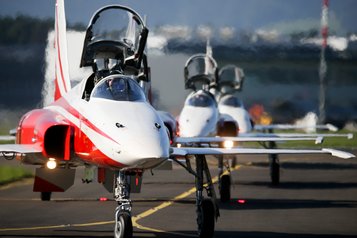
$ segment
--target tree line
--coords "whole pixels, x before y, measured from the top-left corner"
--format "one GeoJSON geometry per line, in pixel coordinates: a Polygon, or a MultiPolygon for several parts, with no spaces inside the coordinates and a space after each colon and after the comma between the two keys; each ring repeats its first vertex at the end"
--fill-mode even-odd
{"type": "MultiPolygon", "coordinates": [[[[0,45],[11,45],[16,44],[24,45],[31,44],[45,44],[47,39],[48,32],[54,28],[54,19],[52,18],[41,19],[23,15],[19,15],[15,17],[4,16],[0,16],[0,45]]],[[[83,30],[86,28],[81,24],[76,24],[74,25],[69,25],[68,28],[76,30],[83,30]]]]}

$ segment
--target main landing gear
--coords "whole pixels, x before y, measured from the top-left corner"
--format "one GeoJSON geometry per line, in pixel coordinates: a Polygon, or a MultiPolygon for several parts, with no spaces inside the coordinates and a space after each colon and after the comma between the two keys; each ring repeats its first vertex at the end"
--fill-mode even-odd
{"type": "Polygon", "coordinates": [[[114,238],[131,238],[133,234],[133,229],[131,217],[131,211],[132,207],[130,197],[130,186],[129,182],[131,178],[122,171],[118,171],[120,172],[115,176],[114,198],[118,202],[118,206],[115,211],[115,219],[114,238]]]}
{"type": "MultiPolygon", "coordinates": [[[[278,156],[277,154],[269,154],[270,175],[272,185],[275,186],[279,185],[280,181],[280,166],[278,156]]],[[[268,144],[268,148],[271,149],[276,149],[277,147],[276,143],[274,142],[269,142],[268,144]]]]}
{"type": "Polygon", "coordinates": [[[207,163],[205,155],[195,155],[196,165],[196,171],[193,170],[189,159],[186,159],[186,163],[182,163],[174,158],[172,159],[179,164],[187,170],[187,171],[195,176],[196,196],[196,208],[198,231],[198,238],[208,238],[213,237],[214,233],[215,220],[219,217],[219,210],[211,176],[207,163]],[[206,189],[207,197],[206,199],[203,194],[206,189]]]}
{"type": "Polygon", "coordinates": [[[280,166],[277,154],[270,154],[269,157],[270,172],[271,182],[272,185],[275,186],[279,185],[280,181],[280,166]]]}
{"type": "MultiPolygon", "coordinates": [[[[211,176],[207,163],[205,155],[195,155],[196,165],[196,171],[192,170],[190,160],[186,158],[186,165],[183,163],[175,159],[174,160],[181,165],[188,171],[195,176],[196,198],[196,208],[198,231],[198,238],[209,238],[213,237],[214,233],[215,222],[219,215],[219,210],[211,176]],[[206,190],[207,198],[204,195],[203,190],[206,190]]],[[[131,238],[133,234],[133,227],[131,217],[131,211],[132,207],[130,197],[130,175],[126,174],[125,171],[119,171],[115,176],[114,197],[118,204],[118,206],[115,211],[115,221],[114,238],[131,238]]]]}
{"type": "Polygon", "coordinates": [[[41,192],[41,200],[44,201],[50,201],[51,199],[52,192],[41,192]]]}
{"type": "MultiPolygon", "coordinates": [[[[219,185],[220,201],[224,203],[230,201],[231,197],[231,180],[230,169],[229,165],[226,165],[227,169],[227,172],[224,172],[224,167],[223,156],[219,156],[218,161],[218,167],[219,185]]],[[[233,160],[235,161],[235,157],[233,160]]]]}
{"type": "Polygon", "coordinates": [[[205,156],[203,155],[196,155],[196,211],[197,215],[198,235],[201,238],[206,238],[213,237],[214,232],[215,220],[219,215],[219,211],[215,193],[210,173],[205,156]],[[208,198],[204,198],[203,193],[203,189],[206,189],[208,198]],[[204,178],[206,178],[206,184],[204,184],[204,178]]]}

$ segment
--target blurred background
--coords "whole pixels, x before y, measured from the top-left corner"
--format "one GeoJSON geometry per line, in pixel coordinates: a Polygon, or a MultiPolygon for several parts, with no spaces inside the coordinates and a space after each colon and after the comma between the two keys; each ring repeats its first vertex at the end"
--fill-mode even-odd
{"type": "MultiPolygon", "coordinates": [[[[81,53],[84,31],[93,13],[99,8],[108,4],[122,4],[132,8],[145,18],[150,31],[148,42],[149,65],[151,66],[153,91],[155,98],[154,104],[157,109],[166,110],[177,116],[182,108],[185,98],[189,92],[184,90],[183,68],[187,59],[193,54],[205,52],[206,40],[210,39],[214,57],[220,66],[234,64],[243,68],[245,75],[243,90],[237,94],[243,101],[247,109],[257,105],[262,106],[272,117],[274,123],[290,123],[310,112],[319,113],[319,71],[321,48],[321,20],[322,0],[226,0],[222,1],[206,0],[158,0],[116,1],[94,0],[65,0],[67,27],[70,32],[68,38],[70,74],[74,81],[81,79],[81,74],[89,73],[79,69],[79,57],[81,53]]],[[[53,45],[49,32],[53,31],[55,0],[0,0],[0,127],[2,131],[16,127],[21,115],[28,110],[46,105],[46,91],[44,85],[51,83],[54,78],[53,57],[51,52],[53,45]]],[[[328,30],[329,36],[325,53],[327,66],[326,79],[326,121],[342,127],[357,121],[357,14],[357,0],[330,0],[328,12],[328,30]]]]}

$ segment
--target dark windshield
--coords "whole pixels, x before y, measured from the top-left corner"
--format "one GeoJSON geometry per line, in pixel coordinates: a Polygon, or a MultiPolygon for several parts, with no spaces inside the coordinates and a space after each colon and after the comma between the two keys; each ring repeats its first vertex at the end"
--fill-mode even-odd
{"type": "Polygon", "coordinates": [[[101,80],[96,86],[93,90],[92,95],[91,93],[91,98],[100,98],[118,101],[145,101],[145,97],[144,93],[142,89],[136,81],[130,77],[126,76],[118,75],[114,75],[101,80]]]}
{"type": "Polygon", "coordinates": [[[220,100],[219,104],[233,107],[242,107],[242,101],[236,97],[232,96],[227,96],[229,97],[224,97],[220,100]]]}
{"type": "Polygon", "coordinates": [[[187,106],[188,105],[199,107],[209,107],[213,105],[215,105],[215,101],[214,101],[213,97],[207,94],[199,93],[197,93],[193,95],[186,101],[187,106]]]}

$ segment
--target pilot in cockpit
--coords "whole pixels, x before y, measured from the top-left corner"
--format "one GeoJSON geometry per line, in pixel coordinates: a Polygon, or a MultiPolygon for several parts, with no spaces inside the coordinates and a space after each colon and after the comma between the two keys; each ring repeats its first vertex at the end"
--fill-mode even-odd
{"type": "Polygon", "coordinates": [[[122,74],[122,68],[121,61],[117,59],[105,58],[99,58],[99,57],[94,59],[94,64],[92,65],[93,73],[89,78],[86,84],[86,87],[82,98],[89,102],[89,98],[92,91],[95,85],[96,85],[103,79],[109,76],[109,75],[118,74],[122,74]]]}
{"type": "Polygon", "coordinates": [[[122,101],[129,100],[129,96],[127,86],[128,88],[127,82],[123,79],[119,79],[113,80],[113,79],[107,81],[108,85],[108,89],[109,89],[112,95],[114,100],[118,101],[122,101]]]}
{"type": "Polygon", "coordinates": [[[92,94],[91,94],[90,98],[96,98],[107,99],[115,101],[146,101],[145,95],[142,89],[133,76],[117,75],[114,74],[106,78],[101,80],[93,90],[92,94]]]}
{"type": "Polygon", "coordinates": [[[96,58],[98,59],[94,59],[93,71],[95,72],[94,81],[94,85],[95,85],[102,79],[112,74],[121,74],[122,72],[121,61],[117,59],[105,58],[96,58]]]}

